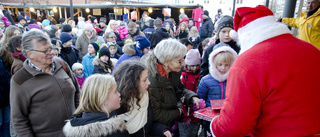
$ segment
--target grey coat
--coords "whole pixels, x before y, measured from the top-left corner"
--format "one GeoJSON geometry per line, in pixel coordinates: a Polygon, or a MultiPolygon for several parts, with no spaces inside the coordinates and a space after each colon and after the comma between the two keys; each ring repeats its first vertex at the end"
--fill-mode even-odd
{"type": "Polygon", "coordinates": [[[79,59],[82,60],[82,57],[86,55],[88,52],[88,47],[89,43],[93,42],[97,42],[97,40],[96,31],[93,31],[92,37],[90,39],[86,36],[84,32],[82,33],[80,37],[79,36],[76,42],[76,48],[78,49],[79,53],[79,59]]]}

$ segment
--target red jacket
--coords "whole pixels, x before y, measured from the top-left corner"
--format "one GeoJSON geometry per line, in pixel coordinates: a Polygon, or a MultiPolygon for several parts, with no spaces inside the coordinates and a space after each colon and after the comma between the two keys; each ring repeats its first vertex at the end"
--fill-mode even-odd
{"type": "Polygon", "coordinates": [[[186,15],[180,22],[179,20],[179,25],[177,29],[174,33],[176,36],[178,29],[179,31],[180,24],[183,22],[185,22],[187,27],[188,27],[188,23],[189,19],[186,15]]]}
{"type": "Polygon", "coordinates": [[[197,88],[199,79],[200,71],[196,74],[195,74],[192,72],[182,72],[181,76],[182,74],[182,77],[181,82],[185,85],[186,89],[190,90],[196,93],[197,93],[197,88]]]}
{"type": "Polygon", "coordinates": [[[226,94],[226,99],[219,116],[214,119],[211,123],[211,130],[217,137],[221,136],[226,137],[238,137],[250,134],[250,136],[271,137],[313,136],[320,133],[320,99],[320,88],[319,84],[320,78],[320,52],[317,48],[310,44],[294,37],[290,34],[285,34],[276,36],[269,38],[262,38],[263,36],[268,37],[277,30],[268,30],[253,30],[258,33],[247,38],[253,40],[258,38],[262,40],[240,55],[235,62],[230,71],[227,83],[226,94]],[[268,33],[261,33],[261,31],[265,31],[268,33]]]}

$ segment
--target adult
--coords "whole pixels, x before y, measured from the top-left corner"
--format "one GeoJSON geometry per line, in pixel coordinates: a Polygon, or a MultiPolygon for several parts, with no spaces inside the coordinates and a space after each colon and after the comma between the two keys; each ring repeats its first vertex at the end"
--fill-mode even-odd
{"type": "Polygon", "coordinates": [[[214,26],[216,24],[218,20],[222,17],[222,9],[218,9],[216,16],[215,14],[214,26]]]}
{"type": "Polygon", "coordinates": [[[24,27],[23,27],[26,23],[26,19],[21,15],[19,15],[18,18],[18,24],[17,25],[19,29],[23,32],[24,28],[23,30],[24,27]]]}
{"type": "Polygon", "coordinates": [[[201,41],[205,40],[204,39],[212,37],[214,26],[212,21],[210,17],[209,16],[209,12],[206,10],[205,10],[202,15],[203,21],[203,23],[200,29],[201,33],[200,34],[201,41]]]}
{"type": "Polygon", "coordinates": [[[120,47],[116,42],[116,36],[114,32],[110,31],[108,33],[107,31],[104,35],[104,37],[105,43],[109,43],[109,42],[114,44],[117,48],[118,49],[117,52],[120,56],[121,55],[123,54],[122,49],[124,47],[120,47]]]}
{"type": "Polygon", "coordinates": [[[62,27],[61,32],[65,32],[71,35],[72,37],[72,45],[76,45],[77,37],[76,33],[75,33],[71,30],[73,29],[71,25],[69,24],[64,24],[62,27]]]}
{"type": "Polygon", "coordinates": [[[23,63],[26,59],[26,58],[22,53],[22,36],[20,35],[16,36],[11,37],[8,43],[8,51],[12,53],[13,58],[13,62],[11,67],[11,71],[10,71],[13,76],[18,70],[19,70],[23,67],[23,63]]]}
{"type": "Polygon", "coordinates": [[[185,46],[178,41],[174,39],[168,39],[160,42],[155,48],[149,55],[146,59],[145,63],[148,69],[148,78],[151,84],[149,86],[152,107],[153,109],[154,121],[164,124],[169,127],[173,126],[175,120],[178,120],[183,112],[181,108],[182,104],[182,97],[184,103],[188,106],[193,106],[192,103],[194,102],[198,102],[199,99],[197,95],[192,91],[185,89],[185,86],[182,84],[180,79],[181,75],[180,69],[184,64],[184,56],[186,55],[187,49],[185,46]]]}
{"type": "Polygon", "coordinates": [[[178,29],[179,31],[180,25],[183,21],[186,25],[187,26],[188,26],[188,22],[189,18],[188,17],[185,13],[181,13],[179,16],[179,25],[176,31],[175,30],[175,34],[176,36],[178,29]]]}
{"type": "Polygon", "coordinates": [[[76,47],[79,52],[79,60],[81,61],[84,55],[85,56],[88,52],[88,46],[90,42],[95,42],[97,41],[97,37],[95,32],[96,32],[93,27],[92,24],[89,24],[87,23],[84,28],[83,32],[79,38],[77,39],[76,43],[76,47]]]}
{"type": "Polygon", "coordinates": [[[171,37],[168,31],[163,27],[162,26],[162,21],[158,19],[156,19],[154,23],[155,31],[150,35],[148,39],[150,40],[151,44],[151,49],[155,48],[158,43],[162,40],[168,38],[170,38],[171,37]]]}
{"type": "MultiPolygon", "coordinates": [[[[164,20],[163,24],[165,25],[169,24],[169,27],[173,30],[175,29],[173,28],[174,26],[172,21],[169,16],[164,16],[164,20]]],[[[165,27],[165,26],[164,25],[164,27],[165,27]]]]}
{"type": "Polygon", "coordinates": [[[12,78],[11,82],[10,93],[11,114],[13,126],[18,136],[63,136],[62,129],[66,119],[70,118],[78,103],[79,89],[78,83],[69,67],[59,58],[53,58],[52,46],[49,37],[39,30],[31,30],[24,35],[22,39],[23,47],[23,55],[28,58],[23,64],[23,68],[18,71],[12,78]]]}
{"type": "Polygon", "coordinates": [[[152,33],[155,29],[154,26],[154,19],[151,18],[151,20],[150,18],[146,24],[147,27],[148,25],[148,28],[144,29],[143,32],[145,35],[147,39],[152,33]]]}
{"type": "Polygon", "coordinates": [[[145,11],[142,15],[142,18],[139,20],[141,21],[140,28],[141,32],[142,31],[148,27],[146,25],[145,27],[147,20],[148,16],[149,17],[147,13],[145,11]]]}
{"type": "Polygon", "coordinates": [[[191,28],[192,27],[194,26],[194,20],[191,18],[189,18],[188,25],[188,29],[190,32],[191,28]]]}
{"type": "Polygon", "coordinates": [[[4,37],[1,39],[0,44],[1,46],[0,47],[4,46],[7,47],[7,45],[11,37],[19,35],[22,35],[22,31],[17,27],[12,25],[7,28],[6,29],[5,34],[4,32],[4,37]]]}
{"type": "Polygon", "coordinates": [[[106,32],[110,32],[110,31],[114,32],[114,33],[116,37],[116,43],[121,47],[125,46],[124,45],[124,41],[121,39],[118,31],[116,31],[119,27],[119,23],[118,25],[117,21],[113,20],[110,20],[108,25],[107,28],[106,32]]]}
{"type": "Polygon", "coordinates": [[[150,50],[150,41],[146,38],[141,36],[137,36],[136,38],[135,36],[135,43],[130,42],[126,43],[123,49],[124,54],[119,58],[115,66],[114,70],[116,70],[116,69],[123,61],[128,60],[140,60],[140,58],[146,54],[148,54],[150,50]]]}
{"type": "Polygon", "coordinates": [[[100,29],[101,29],[104,33],[107,28],[107,24],[106,26],[107,20],[105,17],[101,17],[99,20],[100,29]]]}
{"type": "Polygon", "coordinates": [[[248,134],[251,136],[317,136],[320,132],[320,110],[316,109],[320,104],[318,98],[320,95],[320,89],[319,85],[320,77],[319,68],[320,52],[317,48],[306,42],[298,39],[291,35],[290,30],[283,24],[277,23],[272,11],[264,6],[259,6],[254,8],[244,7],[238,8],[235,15],[234,22],[235,29],[238,33],[240,43],[242,48],[239,56],[230,70],[226,90],[226,98],[222,109],[219,116],[215,117],[211,123],[211,132],[217,136],[244,136],[248,134]],[[309,73],[313,75],[306,75],[304,72],[309,73]]]}
{"type": "Polygon", "coordinates": [[[4,8],[3,4],[0,2],[0,11],[1,9],[3,13],[6,18],[10,21],[11,25],[15,25],[15,22],[9,12],[5,9],[4,8]]]}
{"type": "Polygon", "coordinates": [[[137,61],[124,61],[118,68],[113,75],[114,75],[116,81],[118,85],[117,89],[118,89],[122,97],[121,102],[121,106],[116,112],[118,116],[126,121],[126,126],[128,131],[131,136],[138,137],[147,137],[152,135],[161,136],[171,137],[170,128],[162,124],[153,122],[152,109],[150,104],[148,88],[150,82],[148,79],[148,71],[145,65],[137,61]]]}
{"type": "Polygon", "coordinates": [[[280,21],[287,24],[292,27],[298,28],[299,29],[299,33],[298,38],[306,41],[312,44],[318,48],[319,50],[320,48],[320,26],[319,28],[320,20],[320,0],[307,0],[307,10],[302,12],[301,11],[301,16],[297,18],[286,18],[280,19],[280,21]]]}
{"type": "MultiPolygon", "coordinates": [[[[74,36],[78,37],[77,34],[79,33],[79,29],[77,27],[76,29],[76,24],[74,20],[69,20],[68,23],[72,28],[72,35],[76,35],[74,36]]],[[[76,43],[72,44],[75,45],[75,44],[76,43]]]]}
{"type": "Polygon", "coordinates": [[[126,39],[131,39],[133,42],[136,36],[141,36],[146,37],[144,33],[139,30],[134,22],[129,22],[128,27],[128,34],[126,35],[126,39]]]}

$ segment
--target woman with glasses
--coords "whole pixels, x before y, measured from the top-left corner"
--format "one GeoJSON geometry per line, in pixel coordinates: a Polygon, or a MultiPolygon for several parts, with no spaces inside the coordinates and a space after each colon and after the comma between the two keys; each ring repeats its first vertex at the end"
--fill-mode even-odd
{"type": "Polygon", "coordinates": [[[148,77],[151,84],[149,85],[151,102],[154,116],[154,121],[162,123],[170,127],[174,126],[175,121],[180,121],[180,115],[183,114],[182,107],[181,109],[182,104],[186,104],[188,106],[192,106],[195,102],[197,105],[199,98],[193,91],[187,90],[181,82],[180,78],[181,74],[181,67],[185,65],[184,60],[184,56],[186,55],[187,49],[185,46],[178,41],[174,39],[168,39],[160,42],[150,54],[146,59],[145,63],[148,69],[148,77]]]}

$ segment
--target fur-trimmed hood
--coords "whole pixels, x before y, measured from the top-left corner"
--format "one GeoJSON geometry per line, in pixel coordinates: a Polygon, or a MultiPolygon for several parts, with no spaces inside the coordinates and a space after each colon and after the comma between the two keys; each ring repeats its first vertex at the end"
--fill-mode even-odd
{"type": "Polygon", "coordinates": [[[93,123],[92,123],[81,126],[72,126],[69,119],[67,122],[65,126],[63,128],[64,135],[68,137],[85,137],[83,136],[90,137],[88,136],[92,137],[107,136],[115,133],[119,130],[120,132],[124,132],[126,129],[125,123],[122,118],[117,117],[113,117],[107,120],[93,123]]]}
{"type": "Polygon", "coordinates": [[[124,45],[122,51],[123,49],[123,52],[129,56],[132,56],[136,54],[136,52],[135,45],[133,49],[132,45],[136,43],[128,43],[124,45]]]}
{"type": "Polygon", "coordinates": [[[99,65],[99,60],[100,60],[98,56],[97,56],[93,59],[92,64],[95,66],[99,65]]]}
{"type": "Polygon", "coordinates": [[[231,67],[232,65],[236,59],[238,55],[237,54],[235,50],[234,50],[229,46],[223,46],[219,47],[215,49],[210,53],[209,58],[209,71],[211,76],[215,79],[220,82],[223,82],[227,80],[228,75],[230,68],[226,73],[222,75],[217,69],[214,64],[214,59],[217,54],[223,51],[225,51],[231,53],[233,55],[234,59],[231,64],[230,69],[231,67]]]}

